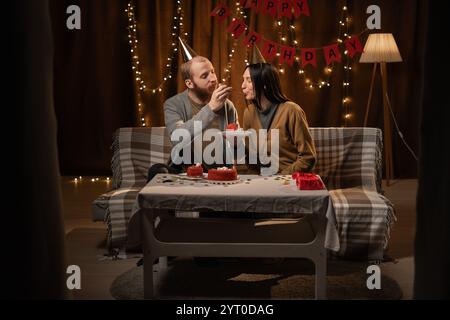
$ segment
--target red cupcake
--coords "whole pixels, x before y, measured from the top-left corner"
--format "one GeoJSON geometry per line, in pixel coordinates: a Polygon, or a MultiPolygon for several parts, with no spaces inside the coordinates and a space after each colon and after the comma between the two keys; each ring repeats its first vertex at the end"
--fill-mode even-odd
{"type": "Polygon", "coordinates": [[[193,165],[187,168],[187,175],[192,177],[196,177],[204,175],[203,174],[203,167],[199,163],[195,165],[193,165]]]}

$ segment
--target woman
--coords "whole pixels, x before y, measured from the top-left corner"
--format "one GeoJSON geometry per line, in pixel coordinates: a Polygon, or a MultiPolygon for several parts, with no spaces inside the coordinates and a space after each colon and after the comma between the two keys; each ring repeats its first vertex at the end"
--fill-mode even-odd
{"type": "MultiPolygon", "coordinates": [[[[247,66],[243,74],[242,91],[246,99],[250,103],[244,113],[243,124],[244,130],[253,129],[257,131],[261,129],[271,130],[275,129],[279,130],[279,157],[278,174],[291,174],[296,171],[309,172],[313,170],[316,160],[316,153],[313,141],[308,130],[308,125],[305,114],[301,107],[287,98],[282,92],[278,73],[275,67],[267,63],[254,63],[247,66]]],[[[268,131],[267,138],[267,146],[270,146],[270,138],[271,134],[268,131]]]]}

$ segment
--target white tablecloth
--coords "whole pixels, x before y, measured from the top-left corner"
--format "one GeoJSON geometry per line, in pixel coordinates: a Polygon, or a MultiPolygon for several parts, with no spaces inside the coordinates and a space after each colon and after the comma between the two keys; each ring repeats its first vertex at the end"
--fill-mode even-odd
{"type": "Polygon", "coordinates": [[[269,213],[276,217],[282,217],[288,214],[318,214],[325,215],[327,219],[327,225],[325,241],[325,248],[335,251],[339,251],[339,241],[334,210],[327,190],[299,190],[290,176],[276,176],[266,177],[254,175],[241,175],[239,183],[227,185],[218,185],[212,184],[205,180],[194,181],[186,180],[173,181],[177,176],[165,174],[157,174],[139,193],[135,207],[139,208],[168,209],[186,211],[198,211],[209,210],[224,212],[238,212],[269,213]]]}

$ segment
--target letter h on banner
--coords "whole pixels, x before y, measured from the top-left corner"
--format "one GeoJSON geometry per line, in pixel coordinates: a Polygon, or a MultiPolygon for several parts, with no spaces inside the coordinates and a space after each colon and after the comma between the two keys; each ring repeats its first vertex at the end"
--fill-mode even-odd
{"type": "Polygon", "coordinates": [[[295,58],[296,49],[292,47],[290,47],[284,46],[286,47],[281,47],[281,50],[279,63],[282,64],[286,62],[289,66],[292,66],[295,58]]]}

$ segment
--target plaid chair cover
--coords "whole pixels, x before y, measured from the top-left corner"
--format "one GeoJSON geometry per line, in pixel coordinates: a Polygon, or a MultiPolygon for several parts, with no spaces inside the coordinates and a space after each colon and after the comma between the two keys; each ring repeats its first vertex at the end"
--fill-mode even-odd
{"type": "MultiPolygon", "coordinates": [[[[341,250],[336,254],[341,257],[381,260],[389,239],[390,227],[395,218],[393,208],[389,201],[381,193],[382,130],[374,128],[309,128],[315,144],[318,158],[315,170],[322,178],[330,193],[336,214],[341,250]]],[[[114,192],[109,195],[109,205],[106,211],[105,220],[108,230],[108,242],[111,247],[121,247],[127,239],[127,225],[132,212],[134,201],[141,188],[145,185],[148,168],[155,163],[166,163],[170,156],[171,142],[165,127],[154,127],[152,128],[121,128],[114,134],[112,167],[114,192]]]]}
{"type": "Polygon", "coordinates": [[[109,248],[119,248],[123,246],[127,238],[127,227],[132,211],[134,202],[140,190],[146,183],[148,169],[152,165],[158,163],[165,163],[169,160],[171,149],[171,142],[165,127],[154,127],[150,128],[134,127],[132,128],[121,128],[116,131],[113,137],[113,143],[112,147],[113,155],[112,160],[113,184],[114,192],[110,195],[105,216],[105,222],[107,226],[108,233],[107,240],[109,248]]]}
{"type": "Polygon", "coordinates": [[[382,134],[380,129],[374,128],[309,128],[315,144],[318,158],[315,172],[321,176],[330,193],[335,211],[341,249],[336,255],[347,258],[377,260],[383,260],[384,251],[388,243],[391,225],[395,220],[394,210],[390,201],[381,194],[382,166],[382,134]]]}

